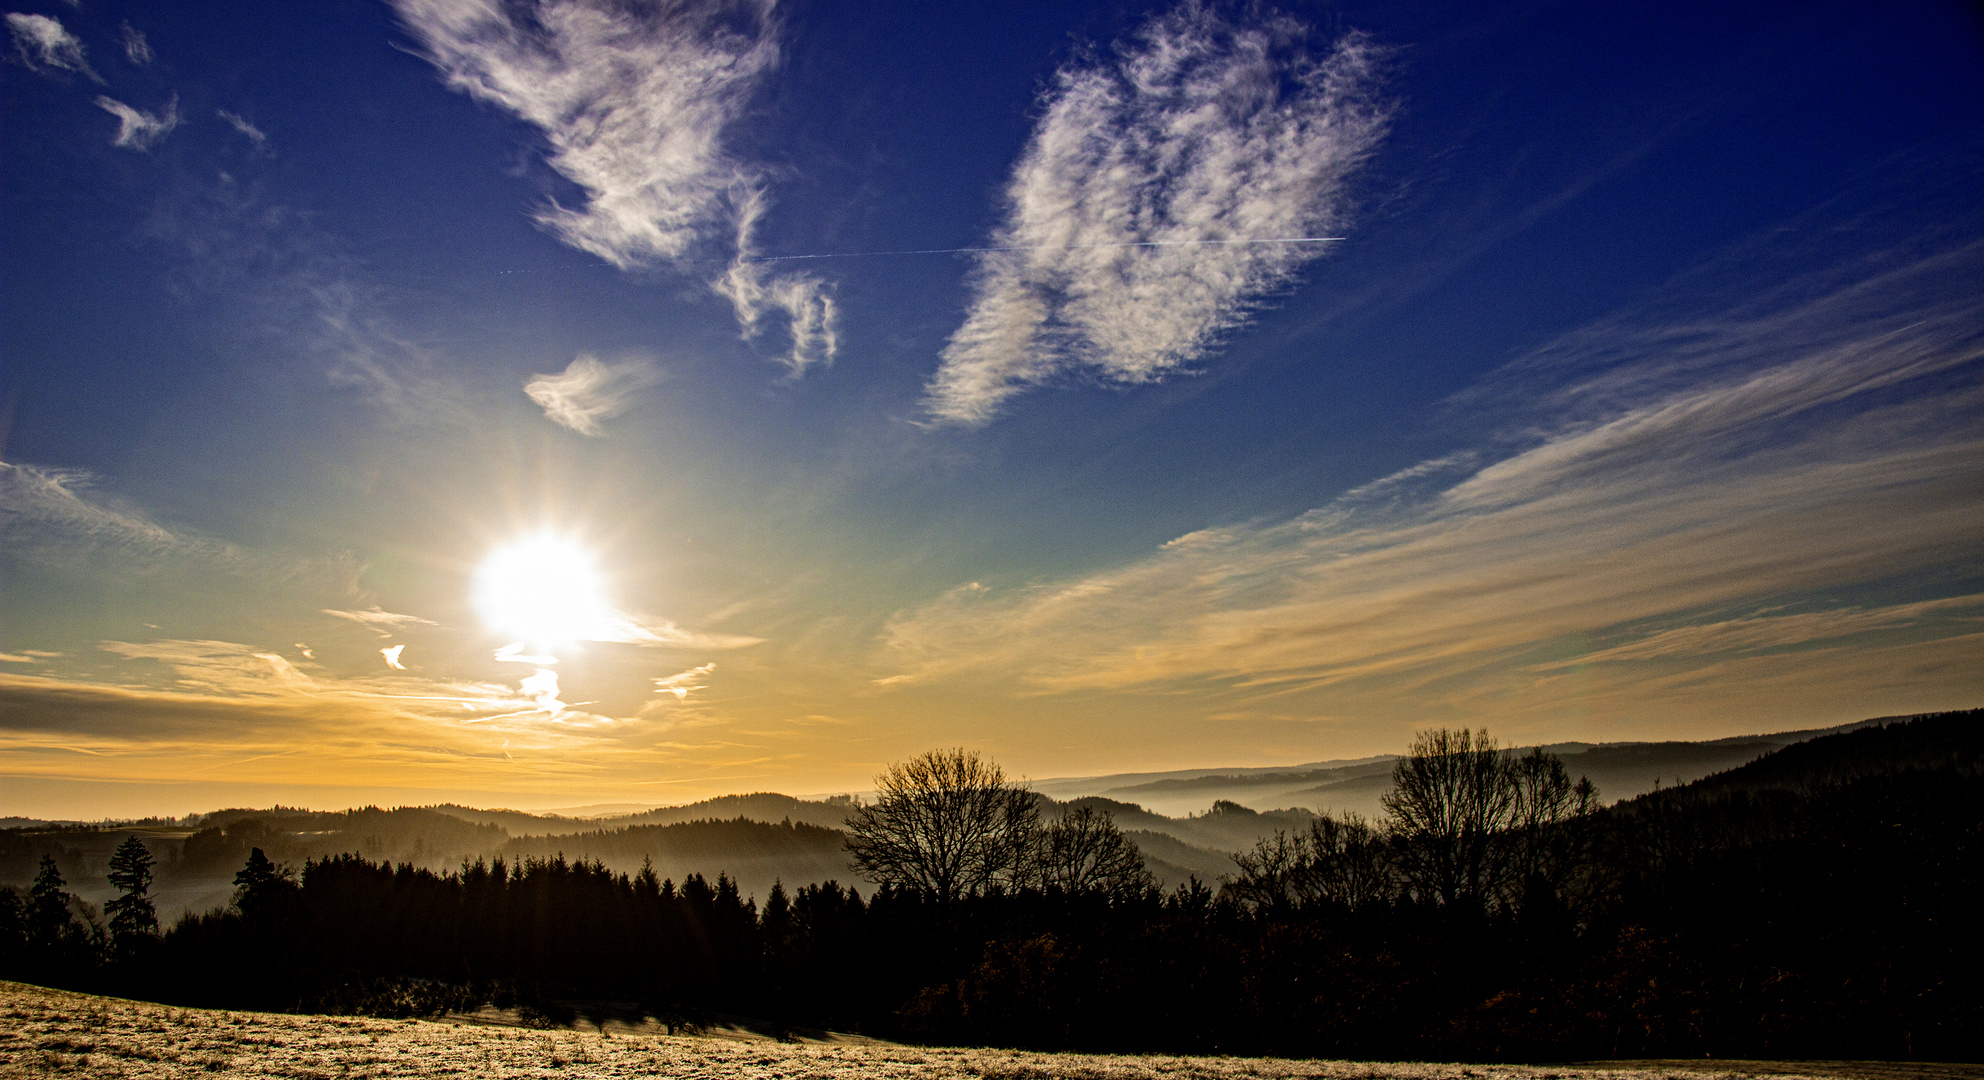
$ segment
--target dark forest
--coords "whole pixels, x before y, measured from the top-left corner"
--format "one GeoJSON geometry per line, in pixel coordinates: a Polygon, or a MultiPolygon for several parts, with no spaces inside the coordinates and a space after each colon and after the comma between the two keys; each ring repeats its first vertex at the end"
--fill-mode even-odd
{"type": "Polygon", "coordinates": [[[1483,734],[1431,732],[1397,766],[1382,820],[1329,815],[1259,842],[1228,878],[1160,890],[1106,814],[1085,809],[1039,820],[1039,802],[974,755],[934,753],[911,763],[990,769],[982,774],[885,774],[882,798],[849,820],[846,843],[869,881],[782,883],[758,903],[726,876],[671,879],[548,854],[466,862],[451,873],[345,853],[286,867],[251,849],[229,906],[160,928],[148,899],[152,857],[135,837],[109,863],[118,895],[96,920],[78,917],[53,859],[28,891],[0,890],[0,976],[181,1005],[420,1016],[496,1004],[548,1023],[640,1013],[690,1031],[721,1016],[747,1016],[784,1030],[835,1029],[910,1041],[1051,1049],[1526,1061],[1653,1057],[1977,1060],[1984,1057],[1984,939],[1974,908],[1984,881],[1984,710],[1924,716],[1794,744],[1739,768],[1607,807],[1549,754],[1499,752],[1483,734]],[[945,828],[963,828],[986,842],[949,864],[917,863],[916,845],[945,828]],[[888,817],[923,791],[990,794],[949,818],[888,817]]]}

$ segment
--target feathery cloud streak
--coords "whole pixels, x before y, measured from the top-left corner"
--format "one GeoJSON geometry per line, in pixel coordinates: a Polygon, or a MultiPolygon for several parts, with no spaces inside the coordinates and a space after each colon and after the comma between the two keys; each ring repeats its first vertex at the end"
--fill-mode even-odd
{"type": "Polygon", "coordinates": [[[112,137],[112,145],[140,151],[148,150],[176,128],[180,121],[177,96],[168,102],[164,110],[157,115],[130,106],[104,95],[97,95],[96,102],[97,106],[115,116],[119,122],[118,132],[112,137]]]}
{"type": "Polygon", "coordinates": [[[773,310],[783,313],[791,347],[783,362],[796,375],[812,365],[830,363],[838,351],[837,310],[833,297],[823,282],[807,274],[775,273],[764,261],[758,260],[754,239],[757,225],[766,208],[766,198],[759,184],[737,186],[736,250],[728,270],[711,287],[732,302],[747,339],[760,335],[765,314],[773,310]]]}
{"type": "Polygon", "coordinates": [[[652,361],[637,358],[608,364],[589,354],[580,354],[560,373],[535,375],[524,386],[525,394],[543,409],[547,418],[579,434],[590,436],[603,436],[602,422],[624,412],[631,404],[632,395],[658,381],[658,374],[652,361]]]}
{"type": "Polygon", "coordinates": [[[35,574],[113,575],[127,581],[198,582],[210,586],[225,576],[229,587],[204,590],[202,595],[221,603],[239,587],[293,589],[304,595],[341,598],[353,594],[358,568],[347,555],[311,556],[248,548],[189,529],[163,524],[127,501],[92,489],[96,479],[88,472],[0,462],[0,555],[35,574]]]}
{"type": "Polygon", "coordinates": [[[44,72],[50,69],[63,70],[81,74],[100,84],[104,80],[88,65],[84,45],[55,18],[36,14],[8,13],[5,20],[13,39],[17,57],[30,70],[44,72]]]}
{"type": "Polygon", "coordinates": [[[436,626],[432,621],[413,615],[388,612],[375,606],[368,610],[354,610],[322,609],[322,613],[360,625],[382,636],[389,637],[401,627],[411,625],[436,626]]]}
{"type": "Polygon", "coordinates": [[[672,695],[679,701],[685,700],[690,693],[707,688],[707,678],[716,670],[716,664],[712,662],[663,678],[655,678],[656,693],[672,695]]]}
{"type": "Polygon", "coordinates": [[[144,33],[138,30],[127,21],[120,25],[121,40],[127,58],[132,64],[140,67],[149,65],[155,58],[155,54],[144,33]]]}
{"type": "MultiPolygon", "coordinates": [[[[1944,661],[1976,646],[1984,597],[1842,609],[1837,590],[1975,562],[1984,549],[1984,306],[1956,285],[1984,270],[1984,245],[1971,244],[1814,295],[1800,282],[1767,310],[1728,312],[1605,335],[1646,350],[1635,364],[1564,379],[1578,349],[1598,346],[1579,334],[1508,373],[1496,399],[1532,403],[1505,445],[1422,465],[1289,521],[1203,530],[1174,540],[1149,558],[1108,572],[1006,592],[973,583],[891,620],[883,640],[898,683],[961,675],[1007,678],[1046,692],[1211,682],[1255,694],[1327,688],[1336,703],[1474,706],[1492,685],[1520,700],[1566,673],[1537,652],[1565,636],[1587,635],[1578,664],[1605,666],[1617,680],[1692,679],[1728,694],[1771,669],[1770,650],[1819,649],[1857,634],[1907,632],[1944,661]]],[[[1963,677],[1944,666],[1937,676],[1953,694],[1963,677]]],[[[1896,665],[1862,649],[1855,662],[1896,665]]]]}
{"type": "Polygon", "coordinates": [[[394,7],[451,87],[496,105],[537,127],[549,145],[548,164],[586,192],[585,206],[573,208],[554,203],[536,214],[539,222],[566,243],[626,270],[662,263],[688,264],[718,238],[734,244],[736,262],[712,287],[734,303],[747,337],[756,336],[766,310],[785,312],[792,339],[785,363],[796,372],[832,359],[834,310],[823,281],[806,275],[776,275],[744,260],[752,253],[752,231],[764,207],[766,182],[760,169],[734,158],[723,146],[724,131],[740,119],[753,92],[780,60],[771,3],[667,4],[647,10],[583,0],[547,0],[507,5],[470,0],[397,0],[394,7]]]}
{"type": "Polygon", "coordinates": [[[613,733],[641,721],[597,716],[568,708],[542,680],[518,688],[474,681],[434,679],[382,664],[367,674],[339,676],[308,660],[300,664],[255,646],[223,641],[170,639],[143,643],[104,641],[100,649],[141,665],[114,684],[0,672],[0,743],[18,776],[75,776],[77,752],[89,755],[92,779],[145,780],[167,775],[204,780],[208,771],[226,768],[229,776],[288,782],[420,783],[497,781],[558,790],[581,778],[653,768],[674,753],[627,745],[613,733]],[[243,755],[265,755],[250,769],[239,768],[243,755]],[[284,757],[301,744],[312,748],[303,759],[284,757]],[[161,685],[133,685],[132,678],[161,685]]]}
{"type": "Polygon", "coordinates": [[[1320,60],[1306,52],[1306,29],[1290,18],[1237,27],[1200,4],[1188,3],[1148,24],[1114,59],[1084,61],[1061,70],[1005,193],[1005,218],[989,247],[977,262],[971,310],[944,350],[940,368],[927,388],[927,408],[940,421],[982,425],[1011,395],[1069,369],[1086,369],[1120,384],[1154,381],[1203,357],[1217,339],[1327,248],[1322,244],[1188,244],[1183,242],[1313,237],[1347,217],[1346,181],[1383,138],[1390,112],[1378,88],[1384,51],[1363,34],[1348,33],[1320,60]]]}
{"type": "Polygon", "coordinates": [[[238,132],[248,138],[258,147],[266,146],[267,136],[260,128],[240,115],[225,109],[217,109],[216,114],[238,132]]]}
{"type": "Polygon", "coordinates": [[[232,544],[170,530],[141,512],[90,492],[95,477],[81,470],[49,469],[0,461],[0,533],[15,552],[71,555],[90,550],[113,552],[143,561],[174,557],[188,558],[216,565],[232,565],[244,561],[242,553],[232,544]]]}

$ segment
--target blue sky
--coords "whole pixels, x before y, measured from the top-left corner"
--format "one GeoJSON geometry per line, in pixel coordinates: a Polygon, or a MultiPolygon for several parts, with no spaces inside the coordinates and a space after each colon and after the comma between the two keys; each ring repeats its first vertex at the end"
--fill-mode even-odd
{"type": "Polygon", "coordinates": [[[221,802],[464,799],[524,806],[860,789],[881,764],[936,745],[974,745],[1025,775],[1297,762],[1397,750],[1417,726],[1475,724],[1514,740],[1706,737],[1977,703],[1984,657],[1984,333],[1984,22],[1965,4],[1831,5],[1015,5],[395,3],[133,5],[46,0],[6,9],[0,560],[0,813],[176,812],[221,802]],[[492,585],[492,552],[548,558],[492,585]]]}

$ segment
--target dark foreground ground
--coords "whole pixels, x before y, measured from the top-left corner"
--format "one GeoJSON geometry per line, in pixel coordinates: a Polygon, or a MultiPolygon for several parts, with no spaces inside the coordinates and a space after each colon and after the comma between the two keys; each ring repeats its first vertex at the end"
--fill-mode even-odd
{"type": "Polygon", "coordinates": [[[468,1019],[421,1021],[185,1009],[0,982],[0,1077],[226,1077],[338,1078],[473,1076],[478,1080],[518,1077],[597,1078],[612,1077],[737,1078],[744,1080],[953,1080],[1155,1080],[1325,1078],[1339,1080],[1700,1080],[1761,1076],[1906,1080],[1979,1080],[1984,1066],[1879,1063],[1610,1062],[1528,1066],[1375,1063],[1239,1058],[1068,1055],[968,1049],[934,1049],[855,1041],[816,1040],[780,1042],[738,1031],[683,1037],[632,1029],[539,1031],[468,1019]]]}

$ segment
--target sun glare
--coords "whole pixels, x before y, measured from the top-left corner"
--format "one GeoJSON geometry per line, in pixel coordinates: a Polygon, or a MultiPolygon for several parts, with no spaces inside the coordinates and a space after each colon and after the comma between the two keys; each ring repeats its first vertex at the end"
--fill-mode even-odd
{"type": "Polygon", "coordinates": [[[613,609],[605,602],[602,578],[590,553],[566,538],[544,535],[519,541],[493,551],[475,572],[472,598],[479,613],[491,629],[538,647],[599,638],[612,623],[613,609]]]}

